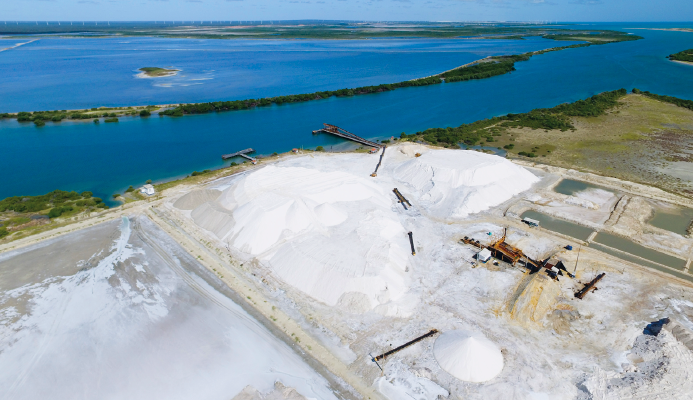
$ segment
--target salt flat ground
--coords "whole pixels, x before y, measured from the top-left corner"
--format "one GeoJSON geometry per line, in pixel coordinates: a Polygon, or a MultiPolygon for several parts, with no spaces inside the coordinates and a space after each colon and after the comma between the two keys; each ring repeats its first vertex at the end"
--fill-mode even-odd
{"type": "Polygon", "coordinates": [[[224,294],[219,282],[144,215],[105,223],[29,247],[0,255],[0,398],[5,399],[155,399],[230,399],[249,385],[263,392],[271,392],[277,380],[308,398],[337,399],[327,380],[312,370],[300,356],[224,294]]]}
{"type": "MultiPolygon", "coordinates": [[[[542,399],[590,398],[605,393],[618,397],[657,392],[669,398],[690,398],[690,351],[664,333],[655,339],[660,355],[635,356],[634,346],[649,323],[668,316],[693,329],[693,292],[689,287],[587,248],[582,249],[576,280],[564,276],[556,283],[541,273],[532,275],[506,264],[473,266],[475,248],[460,244],[459,239],[467,235],[487,242],[500,238],[507,227],[507,241],[539,260],[556,254],[573,268],[578,251],[566,251],[564,245],[578,243],[547,231],[531,229],[504,214],[512,205],[551,197],[560,211],[602,223],[608,218],[618,199],[548,194],[559,176],[539,169],[516,171],[517,166],[497,157],[472,152],[435,150],[401,145],[388,148],[377,178],[369,178],[378,157],[362,154],[310,154],[275,163],[270,176],[260,170],[214,182],[204,188],[185,191],[160,208],[174,217],[183,229],[238,260],[263,293],[348,365],[349,369],[373,385],[387,398],[542,399]],[[370,358],[427,332],[433,328],[445,331],[457,329],[482,333],[502,349],[506,364],[500,375],[486,383],[464,383],[440,368],[432,352],[433,340],[427,339],[384,360],[382,373],[370,358]],[[582,301],[572,295],[601,271],[608,277],[582,301]],[[608,371],[615,381],[634,369],[638,371],[634,380],[623,378],[622,389],[606,388],[610,384],[595,371],[608,371]],[[354,187],[349,192],[335,195],[331,185],[337,174],[354,187]],[[406,210],[390,191],[396,186],[413,205],[406,210]],[[416,255],[409,254],[407,231],[413,231],[416,255]],[[327,291],[320,278],[327,276],[343,285],[330,285],[327,291]],[[667,365],[664,369],[650,368],[641,358],[667,365]],[[374,237],[366,227],[375,225],[382,229],[374,237]],[[358,285],[380,279],[379,285],[358,285]],[[358,195],[367,187],[369,195],[358,195]]],[[[690,240],[679,236],[682,254],[690,252],[690,240]]]]}
{"type": "Polygon", "coordinates": [[[347,397],[401,399],[602,399],[643,398],[690,399],[693,393],[692,352],[665,330],[657,336],[644,334],[649,323],[668,317],[693,330],[693,291],[688,284],[617,259],[564,236],[524,226],[512,212],[532,208],[583,221],[589,227],[630,234],[639,241],[658,246],[657,237],[675,239],[678,249],[662,249],[690,259],[692,239],[643,229],[644,197],[669,200],[663,193],[620,186],[632,199],[619,210],[620,199],[592,192],[574,196],[557,195],[551,189],[564,173],[555,168],[522,167],[499,157],[468,151],[436,150],[413,144],[388,147],[377,177],[370,177],[379,156],[364,154],[300,154],[201,185],[173,187],[159,200],[131,208],[129,221],[108,223],[0,255],[2,300],[1,385],[5,398],[74,397],[74,393],[87,393],[86,397],[131,397],[272,399],[293,398],[282,387],[296,388],[296,395],[317,398],[347,397]],[[463,382],[440,367],[432,351],[436,338],[426,339],[381,361],[379,368],[370,358],[434,329],[441,331],[464,330],[481,334],[499,347],[505,364],[499,374],[485,383],[463,382]],[[507,241],[538,260],[555,254],[571,267],[576,265],[579,252],[565,250],[565,244],[582,245],[575,280],[561,275],[559,282],[504,263],[474,265],[475,248],[459,243],[467,235],[488,243],[505,234],[507,241]],[[275,322],[279,331],[290,325],[301,351],[293,352],[220,293],[225,289],[214,275],[250,299],[233,298],[275,322]],[[312,372],[301,358],[302,352],[317,359],[356,389],[346,394],[334,389],[334,376],[312,372]],[[572,294],[602,271],[607,274],[596,290],[580,301],[572,294]],[[391,191],[396,186],[413,205],[405,208],[391,191]],[[416,256],[409,249],[408,231],[413,232],[416,256]]]}

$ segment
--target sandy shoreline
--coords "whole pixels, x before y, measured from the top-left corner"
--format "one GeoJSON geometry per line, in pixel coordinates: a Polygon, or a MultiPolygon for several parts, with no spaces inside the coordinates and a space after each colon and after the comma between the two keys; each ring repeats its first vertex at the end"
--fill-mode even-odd
{"type": "Polygon", "coordinates": [[[19,47],[39,40],[40,39],[35,39],[27,42],[19,43],[13,46],[5,48],[1,48],[0,51],[0,52],[7,51],[18,48],[19,47]]]}
{"type": "Polygon", "coordinates": [[[682,61],[678,60],[669,60],[671,61],[682,64],[687,65],[693,65],[693,62],[682,61]]]}

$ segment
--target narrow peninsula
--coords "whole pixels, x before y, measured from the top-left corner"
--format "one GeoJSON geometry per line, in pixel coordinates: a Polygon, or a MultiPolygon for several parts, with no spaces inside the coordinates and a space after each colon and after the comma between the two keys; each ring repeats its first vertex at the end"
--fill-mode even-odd
{"type": "Polygon", "coordinates": [[[690,49],[682,51],[681,52],[669,55],[668,58],[672,61],[674,61],[691,65],[693,65],[693,49],[690,49]]]}

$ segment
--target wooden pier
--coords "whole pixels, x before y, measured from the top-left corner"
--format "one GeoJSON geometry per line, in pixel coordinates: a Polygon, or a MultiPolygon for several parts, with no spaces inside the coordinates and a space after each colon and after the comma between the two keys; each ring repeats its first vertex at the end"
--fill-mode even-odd
{"type": "Polygon", "coordinates": [[[383,147],[383,145],[367,140],[336,126],[328,124],[323,124],[324,128],[311,132],[314,134],[324,133],[328,133],[342,138],[356,142],[360,144],[377,148],[383,147]]]}
{"type": "Polygon", "coordinates": [[[251,148],[247,148],[249,149],[242,150],[234,153],[226,154],[222,155],[222,159],[225,160],[235,157],[240,156],[245,158],[251,161],[257,161],[253,158],[247,155],[247,154],[256,152],[255,151],[255,150],[251,148]]]}

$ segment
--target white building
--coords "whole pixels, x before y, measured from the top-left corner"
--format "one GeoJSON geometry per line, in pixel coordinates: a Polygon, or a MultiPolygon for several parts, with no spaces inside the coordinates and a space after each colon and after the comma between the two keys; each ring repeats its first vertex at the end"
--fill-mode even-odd
{"type": "Polygon", "coordinates": [[[486,262],[490,259],[492,255],[491,251],[485,248],[484,249],[480,251],[477,255],[477,260],[485,263],[486,262]]]}
{"type": "Polygon", "coordinates": [[[525,216],[522,220],[522,221],[531,227],[537,227],[540,225],[540,221],[526,217],[525,216]]]}
{"type": "Polygon", "coordinates": [[[143,194],[150,196],[155,194],[155,190],[152,184],[145,184],[141,189],[140,187],[140,192],[143,194]]]}

